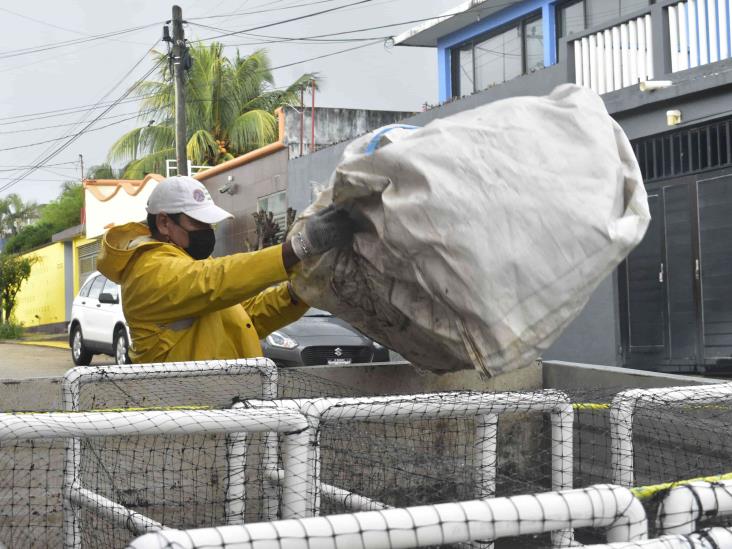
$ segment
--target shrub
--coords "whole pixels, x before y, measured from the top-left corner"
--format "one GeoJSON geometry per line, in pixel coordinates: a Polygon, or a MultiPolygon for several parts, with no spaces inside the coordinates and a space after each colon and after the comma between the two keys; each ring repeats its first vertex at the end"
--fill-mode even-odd
{"type": "Polygon", "coordinates": [[[4,323],[0,323],[0,340],[4,340],[19,339],[22,337],[24,331],[22,325],[14,322],[6,322],[4,323]]]}

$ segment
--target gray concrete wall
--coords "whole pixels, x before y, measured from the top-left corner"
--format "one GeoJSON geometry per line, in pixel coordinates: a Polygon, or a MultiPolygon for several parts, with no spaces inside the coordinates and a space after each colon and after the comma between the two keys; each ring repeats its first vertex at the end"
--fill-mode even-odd
{"type": "MultiPolygon", "coordinates": [[[[315,128],[315,149],[318,150],[351,139],[379,127],[397,122],[413,114],[409,112],[397,111],[381,111],[361,109],[329,108],[321,108],[316,105],[314,118],[315,128]]],[[[290,158],[300,157],[301,129],[302,133],[303,155],[309,155],[312,141],[312,132],[313,116],[310,108],[306,106],[304,116],[301,120],[300,110],[293,107],[285,107],[285,142],[288,146],[290,158]]]]}
{"type": "Polygon", "coordinates": [[[625,368],[547,360],[542,363],[542,384],[545,389],[558,389],[570,391],[594,389],[606,389],[621,390],[629,388],[649,388],[715,384],[727,381],[717,379],[695,376],[668,374],[625,368]]]}
{"type": "Polygon", "coordinates": [[[213,256],[221,256],[250,250],[250,245],[256,246],[256,227],[252,214],[256,212],[258,198],[287,189],[287,174],[288,168],[287,149],[272,154],[206,179],[202,181],[209,191],[215,203],[233,214],[236,218],[220,223],[216,230],[217,242],[213,256]],[[233,187],[231,193],[221,193],[220,190],[229,184],[233,187]]]}

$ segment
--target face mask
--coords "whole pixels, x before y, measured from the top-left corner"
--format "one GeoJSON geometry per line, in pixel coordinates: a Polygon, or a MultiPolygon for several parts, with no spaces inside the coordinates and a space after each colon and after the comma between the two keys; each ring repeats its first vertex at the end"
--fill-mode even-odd
{"type": "Polygon", "coordinates": [[[212,229],[199,229],[201,230],[188,231],[189,241],[189,246],[185,250],[192,258],[199,260],[209,258],[214,249],[216,240],[214,230],[212,229]]]}
{"type": "Polygon", "coordinates": [[[178,223],[176,223],[180,228],[187,232],[189,239],[189,246],[183,249],[194,259],[201,260],[210,257],[214,249],[216,240],[214,230],[210,228],[190,231],[184,228],[178,223]]]}

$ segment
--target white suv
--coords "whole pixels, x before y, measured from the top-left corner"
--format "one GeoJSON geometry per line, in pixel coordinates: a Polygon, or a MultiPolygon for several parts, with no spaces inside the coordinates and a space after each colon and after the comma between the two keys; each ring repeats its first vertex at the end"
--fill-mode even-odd
{"type": "Polygon", "coordinates": [[[130,364],[128,354],[130,335],[123,313],[121,302],[121,293],[119,285],[109,280],[98,272],[94,272],[88,278],[73,302],[69,327],[69,341],[73,362],[77,365],[89,365],[94,354],[107,354],[113,356],[118,364],[130,364]]]}

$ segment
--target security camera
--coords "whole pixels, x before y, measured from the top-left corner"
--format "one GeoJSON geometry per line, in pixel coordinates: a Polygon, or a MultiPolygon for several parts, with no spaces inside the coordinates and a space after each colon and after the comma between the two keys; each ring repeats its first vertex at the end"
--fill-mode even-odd
{"type": "Polygon", "coordinates": [[[230,175],[227,178],[227,183],[222,186],[218,189],[221,194],[227,194],[233,195],[236,190],[236,185],[233,183],[234,177],[230,175]]]}

